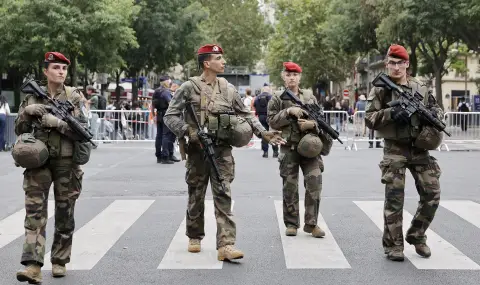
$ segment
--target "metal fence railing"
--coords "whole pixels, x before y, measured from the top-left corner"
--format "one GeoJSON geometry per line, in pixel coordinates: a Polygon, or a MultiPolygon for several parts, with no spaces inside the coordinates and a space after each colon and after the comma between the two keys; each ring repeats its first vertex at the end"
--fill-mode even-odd
{"type": "MultiPolygon", "coordinates": [[[[139,142],[144,142],[151,143],[155,141],[157,130],[156,117],[148,110],[104,110],[102,111],[91,111],[89,114],[89,121],[88,125],[94,137],[94,141],[104,143],[139,142]]],[[[349,115],[347,111],[325,111],[325,119],[332,127],[340,133],[340,138],[344,143],[343,147],[347,150],[358,150],[357,144],[361,142],[375,143],[383,141],[383,139],[376,138],[373,133],[365,125],[365,111],[357,111],[353,115],[349,115]]],[[[480,146],[480,112],[446,112],[445,116],[446,130],[451,134],[451,138],[445,135],[442,143],[438,150],[445,150],[449,151],[452,144],[463,144],[465,143],[480,146]]],[[[17,114],[12,112],[6,119],[5,141],[7,149],[11,148],[15,142],[16,138],[14,128],[14,124],[17,114]]],[[[246,148],[260,148],[261,139],[253,136],[249,144],[246,148]]],[[[336,140],[334,144],[339,144],[336,140]]]]}

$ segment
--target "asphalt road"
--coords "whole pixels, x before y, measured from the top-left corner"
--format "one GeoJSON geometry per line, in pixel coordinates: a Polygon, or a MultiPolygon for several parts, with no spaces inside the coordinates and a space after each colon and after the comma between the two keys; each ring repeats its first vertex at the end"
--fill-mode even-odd
{"type": "MultiPolygon", "coordinates": [[[[327,236],[322,239],[311,238],[300,230],[297,237],[285,237],[281,213],[281,185],[276,158],[261,159],[261,151],[254,149],[235,149],[236,178],[232,186],[234,203],[233,210],[237,228],[237,246],[245,252],[245,258],[235,263],[216,262],[215,241],[215,224],[210,200],[207,204],[206,236],[201,254],[187,254],[184,221],[187,200],[184,162],[168,165],[156,164],[152,143],[139,142],[135,144],[102,144],[92,155],[91,161],[85,166],[84,187],[76,209],[76,232],[74,238],[74,252],[67,276],[61,279],[52,279],[48,257],[44,271],[44,284],[86,285],[181,284],[401,284],[480,284],[480,192],[477,178],[480,153],[476,152],[432,152],[438,159],[443,171],[441,179],[442,195],[441,205],[428,233],[432,254],[431,259],[423,259],[412,253],[412,246],[406,245],[407,258],[404,263],[392,262],[385,258],[381,244],[383,187],[380,183],[378,164],[382,154],[381,150],[366,148],[366,143],[360,143],[358,151],[347,151],[337,145],[326,158],[321,206],[321,222],[327,230],[327,236]]],[[[2,152],[0,158],[0,285],[17,284],[14,273],[21,268],[20,259],[23,240],[23,211],[22,169],[14,167],[10,154],[2,152]]],[[[418,200],[412,177],[408,173],[405,206],[405,223],[407,227],[418,200]]],[[[54,220],[49,218],[47,230],[48,250],[51,244],[54,220]]],[[[303,183],[300,179],[300,198],[304,195],[303,183]]]]}

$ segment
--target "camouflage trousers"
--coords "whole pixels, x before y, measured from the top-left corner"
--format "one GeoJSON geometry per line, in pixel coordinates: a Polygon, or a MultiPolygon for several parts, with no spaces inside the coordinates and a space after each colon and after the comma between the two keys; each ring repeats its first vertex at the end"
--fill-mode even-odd
{"type": "Polygon", "coordinates": [[[440,188],[439,179],[441,174],[441,170],[435,158],[429,155],[428,151],[410,146],[404,146],[385,139],[384,158],[379,164],[382,174],[381,181],[385,186],[384,222],[383,245],[384,249],[398,248],[403,250],[403,215],[405,179],[406,169],[409,169],[415,182],[417,191],[420,196],[417,209],[406,235],[405,240],[410,244],[414,244],[425,243],[427,238],[425,233],[434,217],[440,201],[440,188]]]}
{"type": "Polygon", "coordinates": [[[190,144],[188,147],[186,166],[186,182],[188,186],[188,204],[186,214],[186,235],[190,238],[199,239],[203,239],[205,235],[204,229],[205,221],[204,215],[206,190],[210,181],[211,185],[217,226],[216,245],[217,249],[226,245],[231,245],[235,244],[236,234],[236,225],[232,218],[231,209],[232,206],[230,185],[234,179],[234,172],[235,163],[230,146],[221,146],[215,147],[216,160],[220,174],[224,180],[226,192],[223,192],[222,188],[216,179],[215,173],[208,160],[204,156],[203,150],[197,145],[190,144]]]}
{"type": "Polygon", "coordinates": [[[307,158],[300,156],[296,150],[286,146],[281,146],[281,150],[278,158],[280,174],[283,181],[283,213],[284,223],[286,227],[292,227],[299,228],[300,224],[298,180],[299,168],[301,168],[304,176],[305,198],[305,225],[314,227],[317,223],[319,211],[320,197],[322,189],[322,174],[324,167],[321,156],[314,158],[307,158]]]}
{"type": "Polygon", "coordinates": [[[65,264],[70,262],[72,240],[75,226],[74,215],[74,211],[75,203],[80,194],[82,187],[83,172],[78,165],[74,165],[69,157],[60,159],[50,160],[43,167],[25,170],[24,175],[23,188],[25,192],[25,205],[26,215],[24,223],[25,231],[25,242],[23,246],[23,251],[21,259],[21,264],[26,265],[30,263],[36,263],[43,267],[44,262],[46,235],[46,226],[48,218],[47,208],[49,192],[50,187],[53,181],[54,188],[55,208],[55,227],[51,252],[51,260],[52,264],[65,264]]]}

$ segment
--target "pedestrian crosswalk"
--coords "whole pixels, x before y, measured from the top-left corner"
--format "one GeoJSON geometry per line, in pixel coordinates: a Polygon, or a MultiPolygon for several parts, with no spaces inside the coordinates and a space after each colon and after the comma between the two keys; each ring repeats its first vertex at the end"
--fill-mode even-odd
{"type": "MultiPolygon", "coordinates": [[[[156,211],[148,211],[159,201],[153,200],[122,199],[112,201],[83,225],[77,226],[74,238],[71,261],[66,268],[70,270],[93,270],[109,252],[115,244],[125,238],[125,233],[136,223],[145,219],[150,220],[156,211]]],[[[281,251],[285,269],[337,269],[352,270],[356,264],[351,251],[347,254],[349,247],[355,247],[357,244],[346,244],[344,239],[338,240],[338,225],[331,224],[328,211],[321,207],[318,223],[326,233],[325,238],[316,239],[305,233],[300,228],[297,237],[285,237],[285,227],[283,221],[283,202],[279,200],[270,200],[277,223],[264,231],[274,231],[282,246],[274,249],[281,251]]],[[[205,237],[202,243],[202,252],[194,254],[187,252],[188,239],[185,235],[186,219],[174,225],[175,231],[164,235],[169,237],[168,246],[156,263],[156,270],[195,270],[199,269],[222,270],[225,263],[217,261],[216,238],[217,231],[213,201],[208,199],[205,204],[205,237]]],[[[432,256],[427,259],[417,255],[413,247],[405,243],[405,257],[415,268],[425,270],[480,270],[480,252],[473,253],[456,248],[455,241],[450,241],[430,228],[427,232],[428,243],[432,250],[432,256]]],[[[349,201],[348,207],[356,211],[355,223],[361,221],[363,229],[368,229],[375,238],[379,256],[383,255],[380,238],[383,227],[383,201],[349,201]]],[[[480,234],[480,203],[468,200],[442,200],[439,210],[467,221],[461,227],[470,226],[469,230],[480,234]]],[[[0,220],[0,253],[17,240],[22,241],[24,232],[23,225],[25,210],[22,209],[0,220]]],[[[404,229],[408,228],[413,214],[407,210],[403,210],[404,229]]],[[[50,253],[46,253],[43,270],[51,270],[50,253]]],[[[54,202],[50,201],[48,207],[49,218],[54,216],[54,202]]],[[[304,201],[300,201],[300,212],[301,224],[303,223],[304,201]]],[[[258,242],[255,236],[246,236],[253,242],[258,242]]],[[[237,222],[242,219],[242,215],[234,215],[237,222]]],[[[344,222],[340,227],[349,227],[348,222],[344,222]]],[[[152,220],[163,219],[160,215],[152,220]]],[[[148,236],[148,231],[141,234],[148,236]]],[[[359,238],[348,241],[363,240],[359,238]]],[[[185,208],[178,210],[184,213],[185,208]]],[[[49,223],[54,222],[50,218],[49,223]]]]}

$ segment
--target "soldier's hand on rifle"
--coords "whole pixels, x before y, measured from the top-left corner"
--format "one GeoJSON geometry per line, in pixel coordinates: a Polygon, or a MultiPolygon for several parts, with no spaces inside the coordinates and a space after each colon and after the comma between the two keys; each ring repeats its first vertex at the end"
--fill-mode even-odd
{"type": "Polygon", "coordinates": [[[307,112],[299,107],[289,107],[287,110],[287,111],[289,115],[297,117],[299,119],[303,117],[308,115],[307,112]]]}
{"type": "Polygon", "coordinates": [[[187,130],[189,139],[189,143],[199,143],[199,139],[198,137],[197,130],[193,128],[190,126],[188,126],[187,130]]]}
{"type": "Polygon", "coordinates": [[[42,104],[31,104],[24,108],[25,112],[29,115],[36,116],[43,116],[43,115],[48,113],[48,111],[47,106],[46,106],[42,104]]]}
{"type": "Polygon", "coordinates": [[[402,107],[398,105],[399,106],[392,107],[390,113],[391,111],[391,117],[394,121],[402,123],[409,123],[409,119],[407,111],[405,111],[402,107]]]}
{"type": "Polygon", "coordinates": [[[272,145],[282,145],[286,143],[286,141],[280,136],[280,132],[276,131],[265,131],[263,132],[262,133],[262,138],[267,142],[272,145]]]}
{"type": "Polygon", "coordinates": [[[64,122],[60,119],[49,113],[44,115],[43,114],[41,121],[42,121],[41,125],[43,126],[41,127],[51,128],[55,128],[59,127],[61,123],[63,123],[64,122]]]}
{"type": "Polygon", "coordinates": [[[311,120],[302,119],[298,119],[298,125],[301,132],[304,132],[308,130],[314,129],[316,128],[316,124],[315,121],[311,120]]]}

